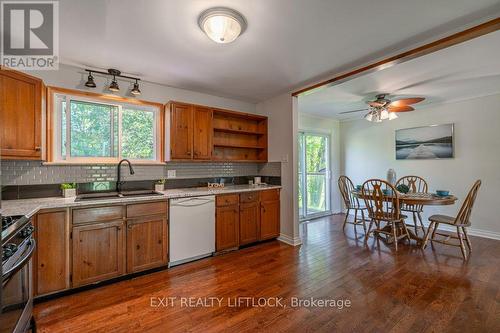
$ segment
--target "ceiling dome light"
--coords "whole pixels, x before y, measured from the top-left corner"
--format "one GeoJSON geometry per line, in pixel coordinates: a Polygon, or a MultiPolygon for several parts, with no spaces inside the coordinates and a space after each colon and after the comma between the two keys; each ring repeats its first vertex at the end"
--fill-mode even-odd
{"type": "Polygon", "coordinates": [[[393,120],[398,118],[398,115],[394,112],[389,112],[389,116],[388,118],[389,120],[393,120]]]}
{"type": "Polygon", "coordinates": [[[224,44],[233,42],[236,38],[244,32],[247,26],[245,18],[238,12],[232,9],[224,7],[214,7],[203,12],[198,19],[198,24],[202,30],[206,33],[209,38],[218,43],[224,44]]]}

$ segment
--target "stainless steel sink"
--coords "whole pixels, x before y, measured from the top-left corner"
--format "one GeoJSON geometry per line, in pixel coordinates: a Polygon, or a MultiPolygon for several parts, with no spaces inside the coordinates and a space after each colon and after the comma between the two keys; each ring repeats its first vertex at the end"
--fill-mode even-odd
{"type": "Polygon", "coordinates": [[[143,197],[158,196],[163,195],[162,193],[151,190],[135,190],[131,191],[111,192],[91,193],[78,195],[74,201],[97,200],[101,200],[119,198],[134,197],[138,197],[145,196],[143,197]]]}

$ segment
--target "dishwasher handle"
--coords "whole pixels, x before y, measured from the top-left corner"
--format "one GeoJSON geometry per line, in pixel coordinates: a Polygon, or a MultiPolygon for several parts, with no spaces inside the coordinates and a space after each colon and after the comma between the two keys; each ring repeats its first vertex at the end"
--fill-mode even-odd
{"type": "Polygon", "coordinates": [[[214,198],[193,197],[193,198],[180,199],[172,200],[171,205],[172,206],[190,207],[199,206],[209,203],[214,202],[214,198]]]}

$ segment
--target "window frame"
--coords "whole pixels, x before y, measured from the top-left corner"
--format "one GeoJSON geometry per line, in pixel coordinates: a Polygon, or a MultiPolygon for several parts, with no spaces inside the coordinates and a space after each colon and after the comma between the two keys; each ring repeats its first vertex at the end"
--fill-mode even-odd
{"type": "MultiPolygon", "coordinates": [[[[163,104],[122,97],[113,95],[106,95],[94,93],[54,87],[48,87],[48,103],[47,131],[48,163],[57,164],[114,164],[119,162],[122,158],[121,146],[122,142],[122,126],[121,122],[122,116],[122,109],[129,107],[141,109],[143,111],[153,112],[154,118],[153,136],[154,140],[154,155],[153,159],[128,159],[135,164],[164,164],[164,106],[163,104]],[[70,111],[70,101],[78,101],[111,106],[118,108],[118,136],[117,151],[118,156],[114,157],[70,157],[70,148],[71,132],[68,126],[66,130],[66,160],[62,155],[62,148],[61,144],[62,136],[62,125],[61,121],[62,115],[61,102],[63,98],[66,102],[66,111],[70,111]]],[[[66,113],[67,121],[69,121],[70,114],[66,113]]]]}

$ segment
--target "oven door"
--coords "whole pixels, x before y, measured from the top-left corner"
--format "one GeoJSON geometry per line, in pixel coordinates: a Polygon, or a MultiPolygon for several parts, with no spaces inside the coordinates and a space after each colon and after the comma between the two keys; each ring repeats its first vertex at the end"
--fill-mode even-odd
{"type": "Polygon", "coordinates": [[[33,297],[31,281],[32,268],[31,265],[31,258],[35,246],[35,242],[32,238],[22,244],[21,248],[18,250],[19,254],[14,262],[8,267],[3,267],[1,301],[0,326],[0,333],[25,332],[29,324],[31,318],[33,306],[33,297]]]}

